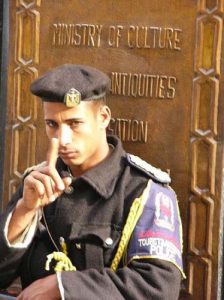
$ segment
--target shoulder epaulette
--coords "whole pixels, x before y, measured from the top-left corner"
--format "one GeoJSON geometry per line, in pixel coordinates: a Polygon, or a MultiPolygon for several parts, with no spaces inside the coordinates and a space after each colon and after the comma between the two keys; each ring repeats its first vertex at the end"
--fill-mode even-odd
{"type": "Polygon", "coordinates": [[[145,161],[140,158],[140,157],[127,153],[127,159],[130,164],[138,169],[142,171],[154,180],[163,184],[169,184],[171,181],[171,179],[168,173],[165,172],[160,170],[160,169],[154,167],[145,161]]]}

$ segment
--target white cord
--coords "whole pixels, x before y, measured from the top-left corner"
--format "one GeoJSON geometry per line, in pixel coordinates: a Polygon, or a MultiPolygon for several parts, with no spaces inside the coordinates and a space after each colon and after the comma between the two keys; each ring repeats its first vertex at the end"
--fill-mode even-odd
{"type": "Polygon", "coordinates": [[[59,253],[60,251],[55,242],[51,234],[46,221],[45,214],[42,206],[41,208],[42,214],[45,226],[49,236],[54,246],[59,253]]]}

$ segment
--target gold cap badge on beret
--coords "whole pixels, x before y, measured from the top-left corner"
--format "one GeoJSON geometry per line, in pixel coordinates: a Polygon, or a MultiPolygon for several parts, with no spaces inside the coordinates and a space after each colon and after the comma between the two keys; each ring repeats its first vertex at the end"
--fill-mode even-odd
{"type": "Polygon", "coordinates": [[[72,88],[65,94],[64,98],[64,102],[67,107],[74,107],[79,104],[80,104],[81,99],[81,95],[79,91],[74,88],[72,88]]]}

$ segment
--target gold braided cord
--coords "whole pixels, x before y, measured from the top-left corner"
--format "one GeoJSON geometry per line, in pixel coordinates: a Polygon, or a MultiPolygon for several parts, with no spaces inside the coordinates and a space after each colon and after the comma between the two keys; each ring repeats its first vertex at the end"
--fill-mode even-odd
{"type": "Polygon", "coordinates": [[[147,186],[140,197],[134,200],[129,212],[126,223],[122,232],[122,234],[121,239],[118,246],[118,249],[114,258],[111,265],[111,270],[116,271],[121,259],[124,254],[126,250],[133,231],[139,219],[142,214],[149,192],[151,185],[151,180],[149,180],[147,186]]]}
{"type": "Polygon", "coordinates": [[[62,251],[67,257],[68,253],[67,246],[63,237],[62,238],[61,236],[59,241],[62,249],[62,251]]]}
{"type": "MultiPolygon", "coordinates": [[[[126,223],[122,232],[121,239],[119,243],[118,249],[114,258],[111,265],[111,269],[115,272],[126,250],[133,231],[139,219],[143,212],[145,204],[148,198],[150,187],[151,189],[151,180],[149,180],[147,185],[140,197],[134,200],[129,212],[126,223]]],[[[61,237],[60,242],[63,252],[54,252],[48,255],[47,254],[47,259],[45,267],[46,270],[49,270],[51,261],[54,260],[57,262],[54,270],[55,272],[68,271],[76,271],[76,267],[72,265],[72,263],[67,255],[67,246],[63,238],[61,237]]]]}
{"type": "Polygon", "coordinates": [[[48,255],[47,256],[47,260],[45,266],[45,270],[49,271],[50,269],[50,264],[53,259],[57,262],[55,267],[54,270],[55,272],[68,271],[76,271],[76,267],[72,265],[72,263],[70,259],[69,259],[65,253],[61,252],[54,252],[48,255]]]}
{"type": "Polygon", "coordinates": [[[60,237],[60,244],[63,252],[57,251],[57,252],[55,251],[47,256],[47,260],[45,266],[45,270],[49,271],[50,269],[50,264],[52,260],[56,261],[57,262],[54,268],[55,273],[56,272],[69,271],[76,271],[76,267],[74,266],[73,265],[71,261],[67,255],[68,255],[67,246],[63,237],[60,237]]]}

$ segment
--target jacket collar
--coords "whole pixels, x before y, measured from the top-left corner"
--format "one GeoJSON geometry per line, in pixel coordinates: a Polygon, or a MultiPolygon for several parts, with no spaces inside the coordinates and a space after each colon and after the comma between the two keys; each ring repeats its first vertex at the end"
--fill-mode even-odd
{"type": "MultiPolygon", "coordinates": [[[[82,179],[95,189],[99,195],[106,199],[111,197],[114,191],[118,178],[122,171],[123,171],[126,159],[126,154],[122,147],[121,141],[117,137],[113,136],[108,136],[107,138],[108,144],[112,145],[114,149],[108,157],[96,166],[90,169],[76,180],[82,179]]],[[[65,169],[66,167],[60,158],[58,165],[59,169],[65,169]],[[61,162],[64,166],[62,168],[61,162]]]]}

